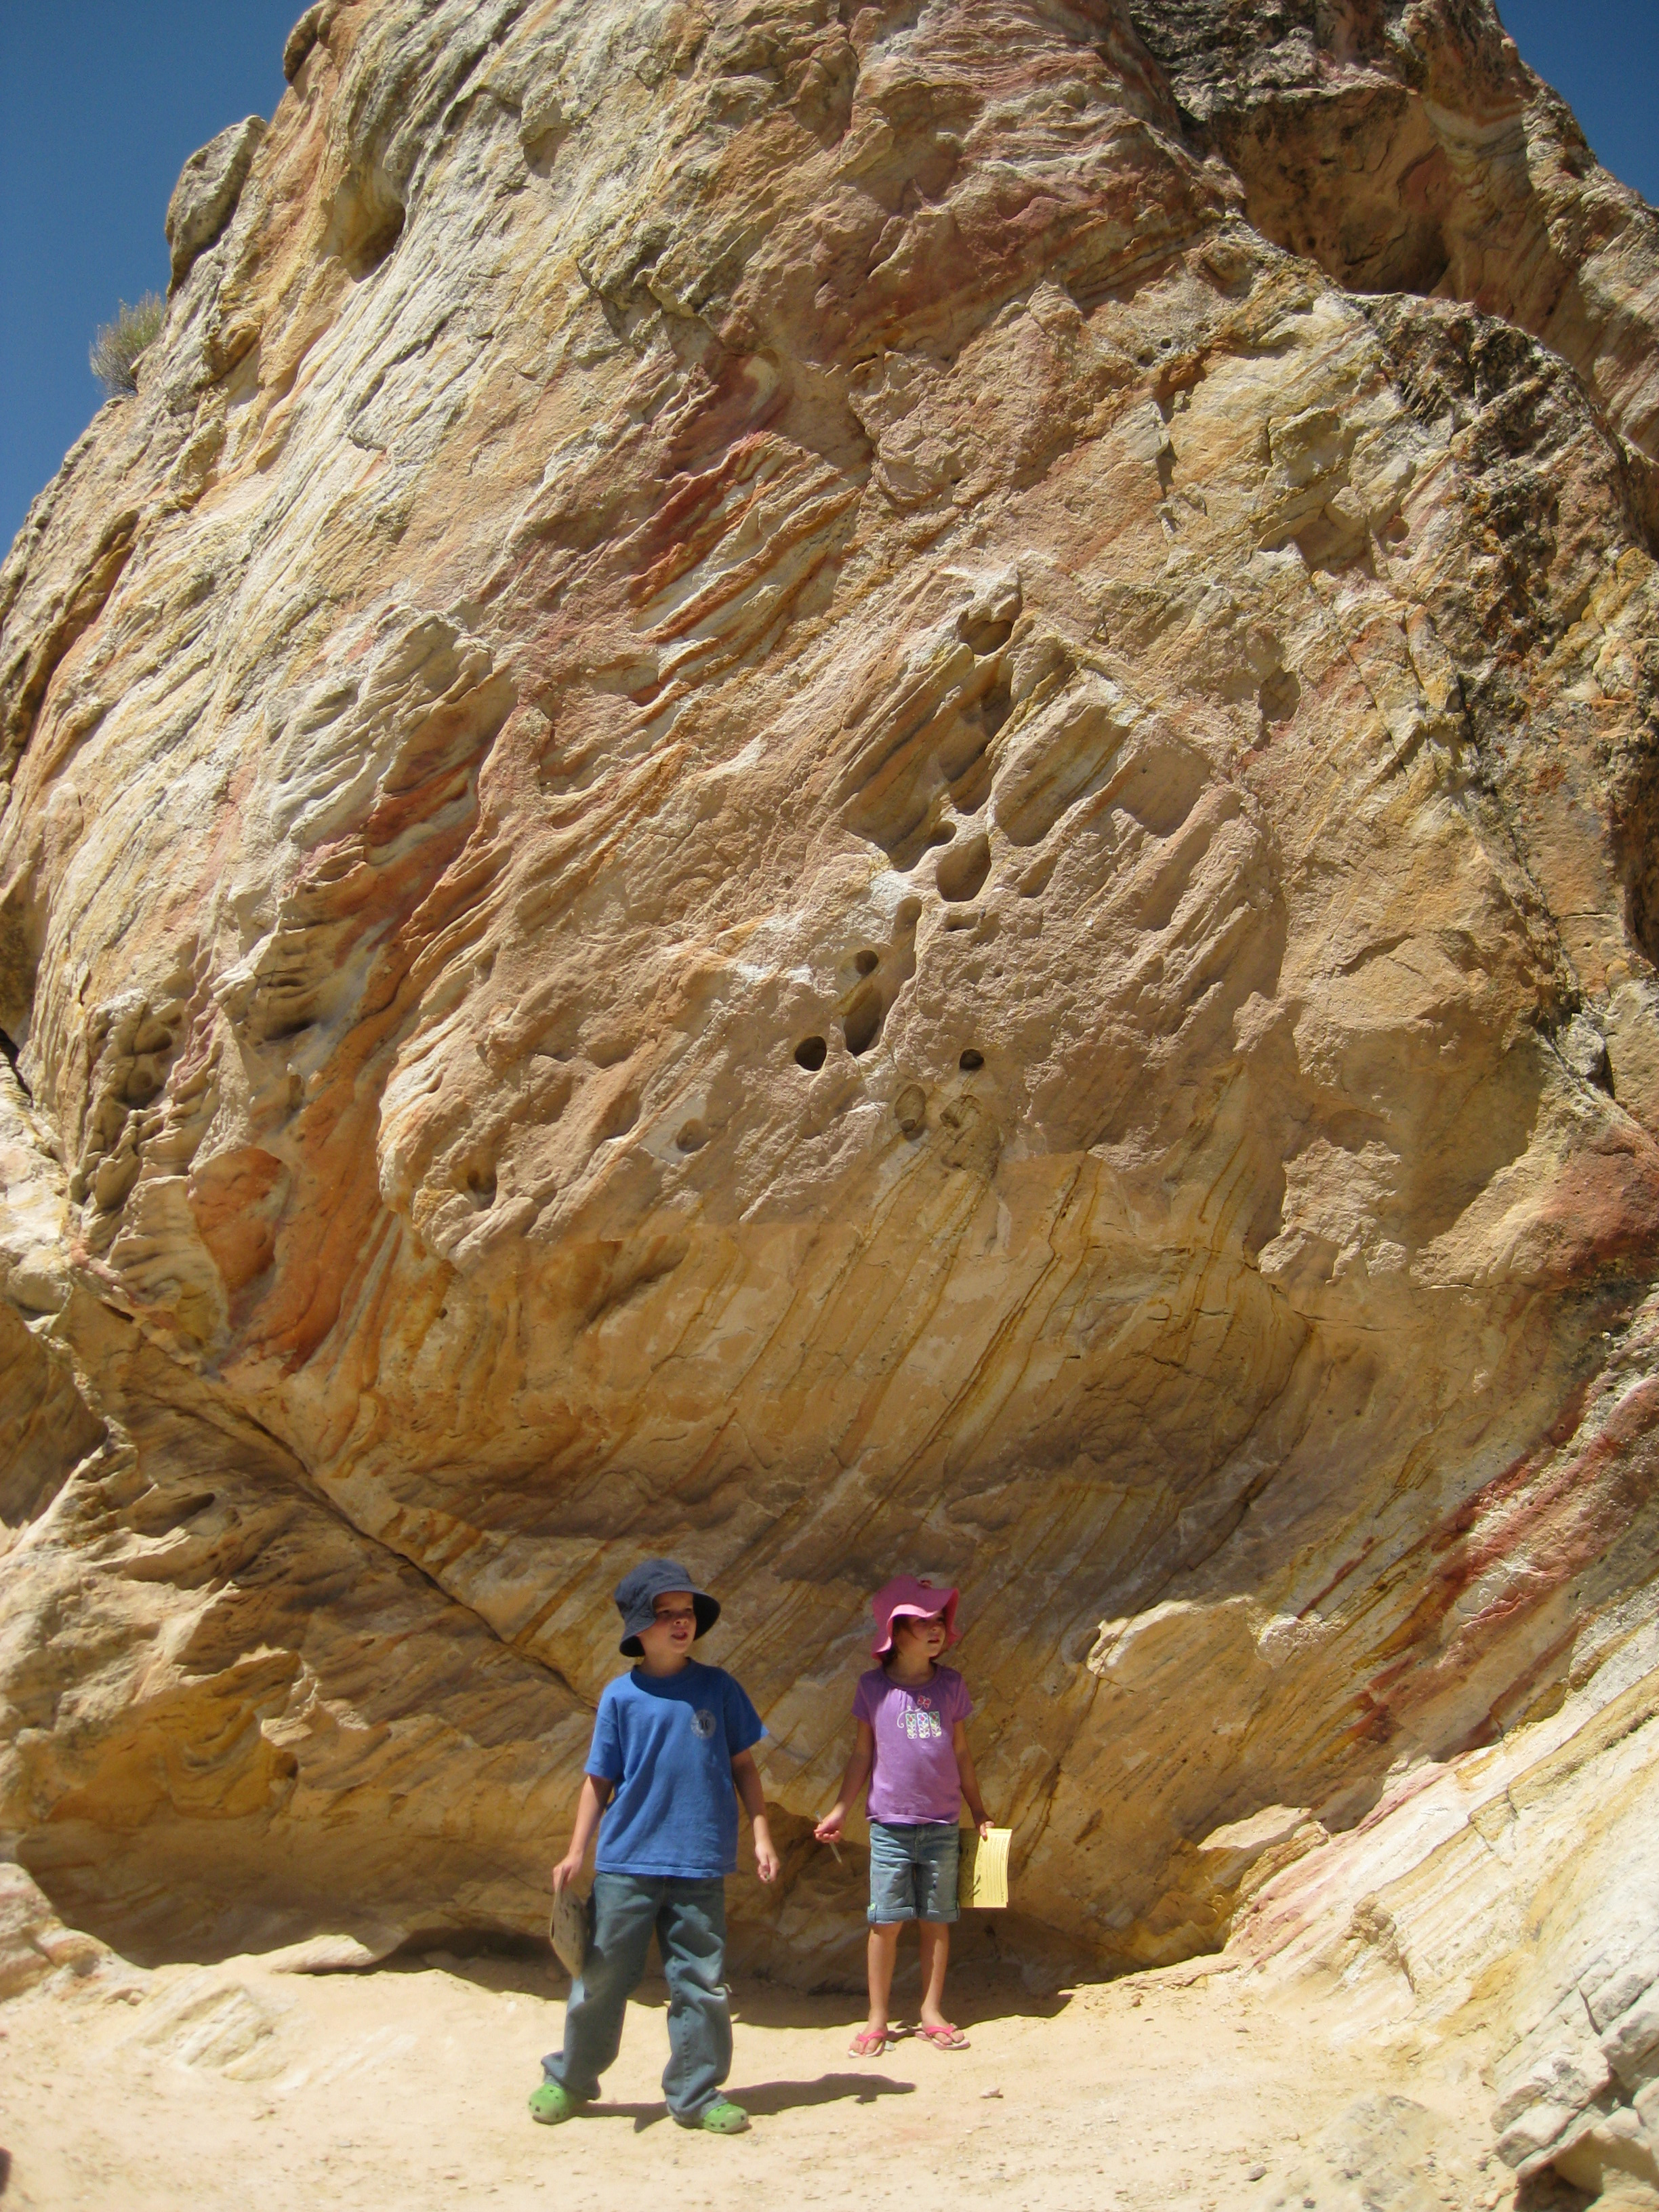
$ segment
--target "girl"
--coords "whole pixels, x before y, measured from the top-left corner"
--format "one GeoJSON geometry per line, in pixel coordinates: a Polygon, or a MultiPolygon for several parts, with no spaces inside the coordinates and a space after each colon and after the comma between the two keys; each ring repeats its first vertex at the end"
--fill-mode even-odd
{"type": "Polygon", "coordinates": [[[860,2059],[879,2054],[894,2038],[889,2024],[889,2002],[901,1923],[919,1921],[922,1990],[920,2034],[940,2050],[966,2049],[969,2039],[943,2015],[942,2002],[951,1924],[957,1918],[958,1819],[963,1798],[982,1838],[990,1832],[964,1728],[973,1705],[959,1672],[938,1663],[939,1655],[957,1638],[955,1620],[959,1592],[901,1575],[874,1595],[876,1668],[861,1675],[854,1703],[857,1736],[835,1805],[814,1831],[819,1841],[836,1841],[867,1781],[871,1858],[868,1952],[869,2017],[848,2053],[860,2059]]]}

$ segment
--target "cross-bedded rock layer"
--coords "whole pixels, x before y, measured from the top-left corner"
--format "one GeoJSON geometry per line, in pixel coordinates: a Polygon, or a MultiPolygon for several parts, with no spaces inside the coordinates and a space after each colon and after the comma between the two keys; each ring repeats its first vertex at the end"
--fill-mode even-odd
{"type": "MultiPolygon", "coordinates": [[[[1425,1777],[1468,1792],[1495,1744],[1561,1743],[1644,1654],[1656,1555],[1654,1294],[1659,1246],[1656,217],[1603,173],[1480,0],[1306,5],[960,0],[870,7],[323,0],[295,28],[282,106],[195,158],[169,216],[176,284],[164,333],[34,507],[0,580],[0,986],[6,1258],[0,1825],[64,1914],[145,1954],[274,1942],[316,1929],[531,1929],[615,1637],[609,1586],[641,1549],[681,1553],[728,1602],[714,1641],[765,1712],[789,1886],[746,1940],[779,1969],[819,1976],[848,1954],[853,1890],[805,1840],[834,1784],[869,1587],[902,1565],[959,1581],[988,1796],[1017,1828],[1018,1946],[1091,1967],[1161,1961],[1273,1926],[1274,1887],[1406,1851],[1425,1777]]],[[[1337,1935],[1397,1965],[1401,1922],[1347,1902],[1337,1935]]],[[[1517,2037],[1591,1968],[1565,1955],[1546,1996],[1510,1989],[1517,2037]]],[[[1601,2080],[1528,2157],[1614,2109],[1601,2080]]],[[[1484,1891],[1468,1923],[1514,1946],[1484,1891]]]]}

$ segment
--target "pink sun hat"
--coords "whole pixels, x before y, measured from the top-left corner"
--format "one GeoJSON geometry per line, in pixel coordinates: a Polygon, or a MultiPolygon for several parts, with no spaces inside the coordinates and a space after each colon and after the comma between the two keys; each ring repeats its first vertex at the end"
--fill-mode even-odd
{"type": "Polygon", "coordinates": [[[928,1618],[943,1613],[948,1644],[959,1639],[955,1620],[959,1593],[956,1588],[939,1589],[926,1580],[902,1574],[889,1581],[872,1596],[877,1634],[872,1648],[874,1656],[880,1659],[892,1646],[892,1621],[900,1615],[928,1618]]]}

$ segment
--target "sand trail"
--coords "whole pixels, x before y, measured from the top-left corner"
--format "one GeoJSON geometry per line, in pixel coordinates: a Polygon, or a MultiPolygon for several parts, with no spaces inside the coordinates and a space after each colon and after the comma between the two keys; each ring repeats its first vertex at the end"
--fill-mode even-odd
{"type": "Polygon", "coordinates": [[[662,1984],[647,1983],[633,2006],[604,2105],[561,2129],[536,2127],[524,2109],[543,2051],[559,2041],[563,1981],[537,1960],[484,1955],[395,1963],[367,1974],[298,1978],[248,1960],[132,1977],[124,1996],[101,1986],[45,1988],[0,2010],[0,2140],[12,2157],[3,2212],[290,2212],[297,2201],[413,2212],[474,2203],[581,2212],[671,2198],[679,2212],[730,2204],[735,2190],[767,2204],[862,2205],[895,2192],[975,2196],[1030,2212],[1234,2212],[1234,2209],[1470,2212],[1516,2202],[1483,2123],[1487,2100],[1470,2060],[1413,2040],[1342,2042],[1335,2014],[1253,1988],[1242,1974],[1173,1972],[1033,1997],[1012,1974],[963,1973],[950,1995],[973,2047],[947,2055],[906,2038],[877,2063],[847,2056],[857,2000],[739,1986],[732,2091],[756,2117],[752,2132],[731,2142],[696,2136],[670,2123],[658,2087],[666,2048],[662,1984]]]}

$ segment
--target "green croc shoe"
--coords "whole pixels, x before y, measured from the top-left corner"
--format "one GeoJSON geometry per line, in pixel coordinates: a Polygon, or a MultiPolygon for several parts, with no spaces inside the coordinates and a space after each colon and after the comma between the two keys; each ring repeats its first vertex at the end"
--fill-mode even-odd
{"type": "Polygon", "coordinates": [[[680,2124],[692,2129],[723,2136],[731,2136],[747,2131],[750,2126],[750,2117],[743,2108],[729,2100],[721,2098],[707,2107],[694,2118],[680,2124]]]}
{"type": "Polygon", "coordinates": [[[545,2078],[539,2087],[531,2094],[528,2103],[531,2116],[538,2123],[552,2125],[566,2121],[581,2112],[586,2100],[574,2097],[562,2083],[545,2078]]]}

